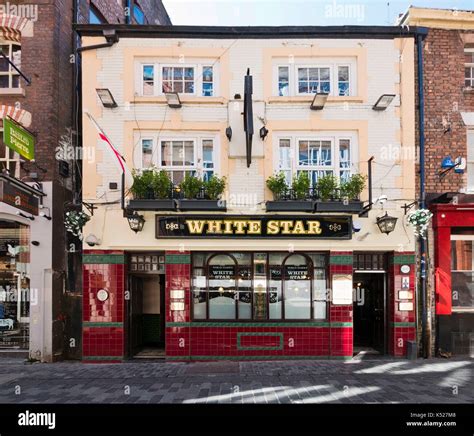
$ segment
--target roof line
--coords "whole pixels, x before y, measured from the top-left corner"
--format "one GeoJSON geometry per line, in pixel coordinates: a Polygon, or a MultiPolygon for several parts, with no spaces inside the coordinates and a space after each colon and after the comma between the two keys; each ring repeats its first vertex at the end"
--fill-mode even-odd
{"type": "Polygon", "coordinates": [[[82,36],[103,36],[103,30],[115,30],[120,37],[141,38],[173,38],[177,37],[196,38],[239,38],[243,39],[276,38],[306,38],[311,37],[340,38],[348,38],[356,36],[376,39],[383,38],[408,37],[427,33],[427,29],[423,27],[377,26],[247,26],[180,26],[109,24],[100,25],[82,24],[75,24],[73,28],[82,36]]]}

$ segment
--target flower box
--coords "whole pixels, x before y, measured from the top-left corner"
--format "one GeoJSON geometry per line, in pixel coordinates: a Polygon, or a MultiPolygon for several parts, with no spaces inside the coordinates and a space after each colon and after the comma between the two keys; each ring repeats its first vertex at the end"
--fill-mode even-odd
{"type": "Polygon", "coordinates": [[[182,199],[177,201],[178,205],[178,209],[182,211],[226,211],[227,209],[225,200],[217,200],[195,199],[182,199]]]}
{"type": "Polygon", "coordinates": [[[266,201],[266,212],[287,212],[291,211],[308,212],[313,212],[315,202],[311,200],[276,200],[272,201],[266,201]]]}
{"type": "Polygon", "coordinates": [[[162,210],[172,211],[176,210],[176,203],[174,199],[134,199],[129,202],[128,208],[132,210],[145,211],[164,211],[162,210]]]}

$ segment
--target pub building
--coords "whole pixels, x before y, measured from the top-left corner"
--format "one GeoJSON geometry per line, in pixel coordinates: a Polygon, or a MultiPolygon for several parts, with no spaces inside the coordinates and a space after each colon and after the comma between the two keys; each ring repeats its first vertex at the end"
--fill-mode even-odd
{"type": "Polygon", "coordinates": [[[86,49],[82,54],[83,145],[96,148],[96,161],[83,161],[83,201],[94,207],[83,230],[83,362],[120,362],[132,358],[161,357],[172,360],[265,359],[350,359],[360,351],[404,357],[416,341],[415,240],[402,206],[415,200],[415,161],[407,151],[415,142],[415,37],[422,29],[390,27],[217,27],[93,26],[81,25],[76,28],[86,49]],[[133,186],[114,162],[105,135],[134,175],[133,186]]]}

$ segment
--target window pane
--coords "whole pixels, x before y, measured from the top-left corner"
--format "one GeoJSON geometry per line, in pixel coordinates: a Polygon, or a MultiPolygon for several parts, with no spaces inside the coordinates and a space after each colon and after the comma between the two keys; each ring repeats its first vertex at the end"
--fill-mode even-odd
{"type": "Polygon", "coordinates": [[[186,67],[184,70],[184,76],[185,80],[194,80],[194,68],[192,67],[186,67]]]}
{"type": "Polygon", "coordinates": [[[291,155],[290,140],[288,139],[280,139],[279,144],[279,168],[282,169],[291,169],[291,155]]]}
{"type": "Polygon", "coordinates": [[[171,80],[172,78],[172,68],[168,67],[163,67],[162,72],[163,76],[163,80],[171,80]]]}
{"type": "Polygon", "coordinates": [[[154,67],[150,65],[147,65],[143,67],[143,79],[146,81],[153,81],[154,79],[154,67]]]}
{"type": "Polygon", "coordinates": [[[204,66],[203,69],[203,79],[202,77],[203,82],[212,82],[213,80],[213,67],[211,66],[204,66]]]}
{"type": "Polygon", "coordinates": [[[339,96],[349,96],[349,83],[347,82],[339,82],[338,87],[339,92],[339,96]]]}
{"type": "Polygon", "coordinates": [[[180,82],[174,81],[173,84],[173,92],[182,93],[183,91],[183,82],[179,81],[180,82]]]}
{"type": "Polygon", "coordinates": [[[474,272],[452,272],[452,288],[453,294],[452,303],[453,307],[462,308],[474,308],[474,272]]]}
{"type": "MultiPolygon", "coordinates": [[[[193,279],[193,315],[194,319],[206,319],[206,278],[202,268],[194,268],[193,279]]],[[[195,256],[193,256],[193,262],[195,262],[195,256]]]]}
{"type": "Polygon", "coordinates": [[[185,151],[184,149],[185,155],[185,159],[184,164],[188,166],[190,166],[194,165],[194,145],[193,141],[187,141],[184,143],[185,151]]]}
{"type": "Polygon", "coordinates": [[[338,69],[338,80],[341,81],[349,81],[349,67],[347,66],[339,66],[338,69]]]}
{"type": "Polygon", "coordinates": [[[161,152],[162,166],[171,166],[172,164],[172,151],[171,142],[169,141],[162,141],[161,146],[161,152]]]}
{"type": "Polygon", "coordinates": [[[183,78],[184,68],[178,67],[174,67],[173,70],[173,79],[176,80],[182,80],[183,78]]]}
{"type": "Polygon", "coordinates": [[[212,258],[208,267],[209,291],[209,315],[210,319],[236,319],[235,283],[236,269],[235,263],[231,257],[226,255],[219,255],[212,258]]]}
{"type": "Polygon", "coordinates": [[[1,76],[0,74],[0,88],[9,88],[9,76],[1,76]]]}
{"type": "Polygon", "coordinates": [[[142,142],[142,167],[144,168],[148,168],[152,166],[153,165],[152,160],[153,144],[153,140],[149,139],[143,139],[142,142]]]}
{"type": "MultiPolygon", "coordinates": [[[[0,72],[8,72],[9,70],[9,64],[7,60],[5,58],[1,57],[0,58],[0,72]]],[[[9,49],[11,48],[7,45],[0,45],[0,52],[1,50],[3,54],[9,58],[10,54],[9,49]]]]}
{"type": "MultiPolygon", "coordinates": [[[[269,274],[270,278],[269,283],[269,319],[282,319],[282,286],[281,267],[270,266],[270,270],[269,274]]],[[[272,256],[272,254],[269,255],[272,256]]],[[[283,261],[283,259],[280,260],[283,261]]]]}
{"type": "Polygon", "coordinates": [[[299,165],[304,165],[302,166],[308,165],[308,142],[306,141],[299,141],[299,154],[298,161],[299,165]]]}
{"type": "Polygon", "coordinates": [[[328,68],[322,68],[319,70],[320,74],[320,80],[322,81],[326,81],[330,80],[330,69],[328,68]]]}
{"type": "Polygon", "coordinates": [[[326,82],[321,82],[320,85],[320,92],[329,93],[330,93],[330,82],[328,81],[326,82]]]}
{"type": "Polygon", "coordinates": [[[319,69],[317,68],[309,68],[308,71],[308,77],[310,81],[318,81],[319,79],[319,69]]]}
{"type": "Polygon", "coordinates": [[[185,82],[184,92],[189,94],[193,94],[194,92],[194,82],[185,82]]]}
{"type": "Polygon", "coordinates": [[[474,269],[473,258],[473,241],[463,240],[458,240],[454,241],[451,241],[451,254],[452,270],[461,271],[470,271],[474,269]]]}
{"type": "Polygon", "coordinates": [[[143,85],[143,93],[145,96],[149,96],[154,94],[154,83],[152,82],[144,82],[143,85]]]}
{"type": "Polygon", "coordinates": [[[344,168],[346,169],[350,168],[350,141],[346,139],[341,139],[339,142],[339,152],[340,168],[344,168]]]}
{"type": "Polygon", "coordinates": [[[318,92],[318,82],[312,82],[314,81],[310,82],[309,81],[308,88],[308,92],[313,94],[317,92],[318,92]]]}
{"type": "Polygon", "coordinates": [[[307,81],[308,79],[308,69],[306,68],[298,68],[298,80],[302,80],[307,81]]]}
{"type": "Polygon", "coordinates": [[[183,152],[183,142],[181,141],[173,141],[172,146],[173,144],[173,165],[176,166],[182,166],[183,164],[184,153],[183,152]]]}
{"type": "Polygon", "coordinates": [[[309,266],[307,260],[304,256],[295,254],[289,257],[286,261],[283,267],[284,281],[285,305],[285,319],[306,319],[310,318],[311,291],[309,266]]]}
{"type": "Polygon", "coordinates": [[[251,305],[252,291],[251,272],[250,267],[239,268],[238,277],[238,315],[239,319],[251,319],[251,305]]]}
{"type": "Polygon", "coordinates": [[[162,90],[163,93],[171,92],[173,91],[172,82],[168,81],[163,81],[162,90]]]}
{"type": "Polygon", "coordinates": [[[308,82],[299,82],[298,85],[298,92],[301,93],[308,93],[308,82]]]}
{"type": "Polygon", "coordinates": [[[321,146],[319,158],[319,165],[324,166],[331,166],[332,164],[331,142],[332,141],[321,141],[321,146]]]}
{"type": "Polygon", "coordinates": [[[12,87],[15,88],[19,88],[20,84],[20,76],[18,75],[13,75],[12,78],[12,87]]]}
{"type": "Polygon", "coordinates": [[[213,96],[213,83],[203,83],[203,96],[213,96]]]}

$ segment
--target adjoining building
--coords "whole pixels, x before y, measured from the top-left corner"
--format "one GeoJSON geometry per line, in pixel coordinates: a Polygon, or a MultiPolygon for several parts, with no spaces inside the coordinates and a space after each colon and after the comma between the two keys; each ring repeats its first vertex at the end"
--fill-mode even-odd
{"type": "Polygon", "coordinates": [[[348,359],[359,349],[403,357],[416,338],[415,243],[413,231],[407,226],[404,205],[415,201],[415,36],[423,29],[391,27],[299,27],[269,28],[88,26],[77,26],[84,47],[102,45],[109,37],[110,47],[86,50],[82,55],[83,145],[96,150],[97,161],[83,164],[83,199],[95,207],[83,231],[83,360],[87,362],[119,362],[135,356],[162,355],[171,360],[318,358],[348,359]],[[116,149],[115,157],[134,171],[135,181],[132,190],[116,166],[107,139],[116,149]],[[362,193],[354,184],[357,173],[366,177],[362,193]],[[226,182],[223,197],[219,196],[223,176],[226,182]],[[353,185],[333,186],[350,181],[353,185]]]}
{"type": "Polygon", "coordinates": [[[77,76],[76,47],[72,24],[78,21],[84,23],[94,22],[98,15],[103,22],[118,23],[171,24],[160,1],[142,0],[124,1],[122,7],[117,1],[83,0],[46,0],[42,2],[10,0],[0,3],[0,88],[0,356],[20,355],[43,361],[50,361],[65,358],[81,358],[81,327],[82,289],[74,270],[80,270],[80,242],[64,230],[65,211],[81,205],[79,191],[81,153],[76,147],[78,129],[76,110],[78,102],[74,95],[77,76]]]}
{"type": "Polygon", "coordinates": [[[428,243],[430,255],[430,280],[427,297],[428,319],[433,327],[432,350],[445,356],[451,353],[457,355],[474,355],[474,260],[472,251],[474,240],[474,16],[474,11],[434,9],[411,7],[400,19],[400,25],[423,26],[429,29],[422,54],[425,124],[425,180],[426,202],[433,214],[432,226],[428,243]]]}

